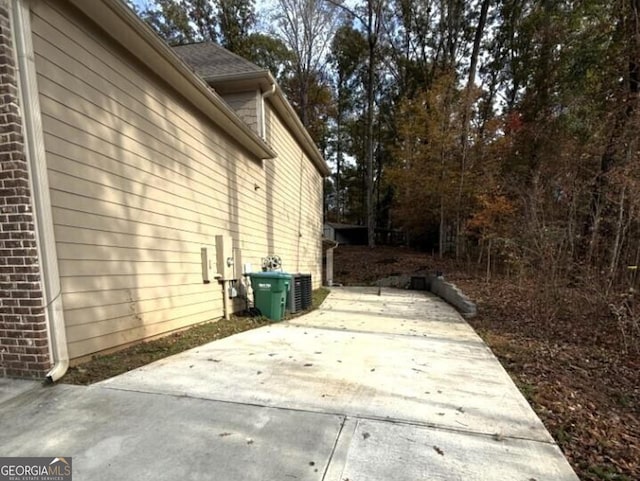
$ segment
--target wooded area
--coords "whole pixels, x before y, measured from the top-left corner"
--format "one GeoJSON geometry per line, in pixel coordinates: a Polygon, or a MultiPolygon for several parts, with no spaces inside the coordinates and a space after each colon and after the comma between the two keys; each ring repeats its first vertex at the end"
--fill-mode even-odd
{"type": "Polygon", "coordinates": [[[253,0],[148,0],[137,12],[172,45],[211,39],[273,72],[334,171],[326,183],[326,220],[369,226],[369,245],[375,245],[375,230],[402,229],[412,245],[482,267],[488,279],[497,273],[518,277],[539,277],[555,303],[559,286],[586,287],[600,298],[631,338],[640,335],[638,308],[634,308],[640,260],[640,166],[638,136],[640,73],[640,0],[599,1],[503,0],[275,0],[258,13],[253,0]]]}
{"type": "Polygon", "coordinates": [[[345,4],[335,0],[275,0],[275,7],[259,22],[252,0],[150,0],[140,14],[172,45],[210,39],[274,72],[335,172],[327,187],[327,219],[407,230],[414,245],[436,247],[442,253],[473,257],[493,255],[495,260],[531,264],[550,248],[568,260],[604,267],[610,277],[622,265],[636,265],[640,251],[632,240],[637,237],[637,144],[634,133],[637,119],[639,37],[636,0],[563,2],[519,0],[427,0],[375,0],[345,4]]]}
{"type": "Polygon", "coordinates": [[[368,226],[370,246],[376,244],[375,230],[404,230],[412,246],[453,260],[489,280],[498,276],[518,289],[518,302],[525,303],[533,321],[551,325],[560,319],[588,318],[623,354],[637,356],[640,351],[640,307],[637,303],[640,259],[640,162],[638,141],[640,80],[640,0],[274,0],[258,12],[252,0],[148,0],[137,12],[171,44],[213,40],[273,72],[333,170],[325,186],[326,220],[368,226]]]}
{"type": "Polygon", "coordinates": [[[389,251],[344,251],[337,276],[360,282],[383,267],[407,273],[443,262],[479,302],[481,315],[474,323],[540,415],[583,480],[630,480],[638,477],[640,395],[637,384],[640,326],[638,267],[640,263],[640,162],[638,141],[640,78],[640,0],[272,0],[257,11],[253,0],[150,0],[131,2],[138,14],[171,44],[211,40],[272,71],[333,170],[325,185],[325,218],[329,221],[368,226],[370,247],[378,241],[374,232],[402,230],[413,247],[435,254],[425,265],[415,266],[416,254],[389,251]],[[367,272],[347,272],[346,267],[366,264],[367,272]]]}

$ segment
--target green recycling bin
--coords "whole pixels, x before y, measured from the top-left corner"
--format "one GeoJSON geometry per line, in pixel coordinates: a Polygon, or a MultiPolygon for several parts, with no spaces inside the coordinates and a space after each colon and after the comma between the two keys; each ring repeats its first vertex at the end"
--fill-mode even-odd
{"type": "Polygon", "coordinates": [[[278,321],[282,320],[284,316],[287,298],[291,283],[291,275],[281,272],[267,271],[269,272],[259,272],[250,274],[251,281],[254,297],[254,305],[266,317],[274,321],[278,321]]]}

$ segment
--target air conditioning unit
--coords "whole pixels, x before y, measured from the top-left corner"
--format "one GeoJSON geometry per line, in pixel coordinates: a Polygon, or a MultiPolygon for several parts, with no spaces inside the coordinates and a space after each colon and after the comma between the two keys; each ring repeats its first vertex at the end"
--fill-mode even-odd
{"type": "Polygon", "coordinates": [[[299,273],[295,274],[291,274],[292,278],[287,305],[287,310],[292,313],[295,313],[309,308],[312,304],[312,278],[311,274],[306,274],[299,273]]]}

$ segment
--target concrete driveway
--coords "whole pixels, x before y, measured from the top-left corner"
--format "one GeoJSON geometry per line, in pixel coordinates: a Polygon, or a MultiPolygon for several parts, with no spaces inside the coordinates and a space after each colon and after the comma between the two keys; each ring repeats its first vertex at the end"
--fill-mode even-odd
{"type": "Polygon", "coordinates": [[[23,393],[0,405],[0,456],[72,456],[76,479],[179,479],[239,481],[257,480],[398,481],[438,480],[449,481],[507,481],[578,480],[553,440],[490,351],[463,319],[445,303],[425,293],[375,288],[335,288],[319,310],[289,322],[275,324],[220,340],[160,361],[90,387],[59,386],[23,393]]]}

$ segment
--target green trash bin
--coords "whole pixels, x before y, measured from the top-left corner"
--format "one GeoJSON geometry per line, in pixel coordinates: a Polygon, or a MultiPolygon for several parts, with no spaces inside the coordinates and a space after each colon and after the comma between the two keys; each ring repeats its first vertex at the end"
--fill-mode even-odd
{"type": "Polygon", "coordinates": [[[283,319],[285,312],[286,302],[291,283],[291,275],[285,273],[269,271],[267,272],[259,272],[250,274],[252,288],[254,295],[254,305],[266,317],[274,321],[279,321],[283,319]]]}

